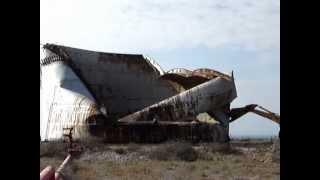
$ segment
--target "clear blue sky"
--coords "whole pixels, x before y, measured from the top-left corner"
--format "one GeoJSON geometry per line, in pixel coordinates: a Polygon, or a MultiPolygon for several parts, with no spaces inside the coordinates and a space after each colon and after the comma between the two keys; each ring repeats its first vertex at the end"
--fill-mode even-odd
{"type": "MultiPolygon", "coordinates": [[[[88,1],[78,0],[40,0],[40,39],[42,43],[54,43],[86,49],[110,52],[145,54],[158,62],[164,70],[179,67],[194,69],[206,67],[228,73],[234,71],[238,93],[238,98],[233,102],[232,107],[237,107],[252,103],[256,103],[280,114],[280,0],[239,0],[235,1],[227,0],[203,0],[195,1],[178,0],[174,1],[164,0],[140,0],[134,1],[124,0],[92,0],[88,1]]],[[[279,130],[278,125],[254,114],[249,114],[231,124],[230,130],[231,136],[276,136],[279,130]]]]}

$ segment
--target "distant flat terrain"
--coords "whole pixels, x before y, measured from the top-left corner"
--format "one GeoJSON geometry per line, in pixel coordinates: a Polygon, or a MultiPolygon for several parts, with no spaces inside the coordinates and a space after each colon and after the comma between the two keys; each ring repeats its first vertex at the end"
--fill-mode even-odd
{"type": "MultiPolygon", "coordinates": [[[[151,179],[155,180],[160,179],[170,179],[174,180],[183,179],[219,179],[280,179],[280,146],[278,141],[274,140],[234,140],[227,144],[217,144],[207,143],[191,144],[179,142],[170,142],[159,144],[106,144],[95,142],[87,143],[83,145],[85,150],[77,157],[68,164],[64,172],[66,179],[86,180],[105,179],[117,180],[124,179],[151,179]]],[[[65,145],[61,143],[40,143],[40,172],[46,165],[51,165],[57,167],[61,164],[66,155],[65,149],[65,145]]]]}

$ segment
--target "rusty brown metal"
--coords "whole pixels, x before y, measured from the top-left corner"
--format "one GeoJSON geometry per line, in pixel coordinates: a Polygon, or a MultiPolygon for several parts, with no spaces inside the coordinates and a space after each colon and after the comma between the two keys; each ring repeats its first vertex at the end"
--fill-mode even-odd
{"type": "Polygon", "coordinates": [[[206,82],[210,79],[208,79],[198,76],[192,76],[186,77],[182,75],[178,74],[165,74],[160,77],[160,78],[166,80],[177,83],[178,84],[181,86],[180,89],[187,90],[205,82],[206,82]]]}
{"type": "Polygon", "coordinates": [[[192,75],[192,71],[189,70],[184,68],[175,68],[173,69],[172,69],[166,72],[166,74],[176,74],[186,77],[190,77],[192,75]]]}
{"type": "Polygon", "coordinates": [[[270,120],[279,124],[280,124],[280,115],[277,114],[272,112],[271,111],[266,109],[261,106],[259,106],[256,104],[251,104],[244,107],[239,108],[235,108],[231,109],[230,116],[231,117],[230,122],[232,122],[236,120],[249,112],[251,112],[266,118],[270,120]],[[256,109],[257,107],[261,109],[263,110],[256,109]]]}
{"type": "Polygon", "coordinates": [[[169,140],[180,140],[192,142],[224,142],[228,141],[229,136],[227,131],[223,127],[218,124],[199,123],[177,122],[161,122],[157,123],[147,122],[137,122],[133,123],[118,123],[117,128],[111,127],[106,127],[105,129],[104,142],[109,143],[127,143],[131,142],[142,143],[157,143],[169,140]]]}
{"type": "Polygon", "coordinates": [[[262,111],[260,110],[255,109],[253,110],[252,111],[252,112],[266,118],[270,119],[270,120],[279,124],[280,124],[280,115],[274,114],[276,113],[262,111]]]}
{"type": "Polygon", "coordinates": [[[186,90],[208,81],[214,78],[219,77],[224,78],[228,80],[231,80],[231,76],[225,74],[211,69],[204,69],[206,68],[199,69],[192,71],[182,68],[175,68],[177,69],[172,69],[168,71],[159,78],[164,79],[169,81],[174,82],[175,82],[182,86],[186,90]]]}
{"type": "Polygon", "coordinates": [[[192,76],[198,76],[203,77],[208,79],[212,79],[218,77],[225,78],[223,79],[231,80],[231,76],[228,75],[212,69],[202,68],[200,69],[195,70],[192,72],[192,76]]]}
{"type": "Polygon", "coordinates": [[[214,109],[218,109],[232,102],[233,99],[237,97],[234,82],[223,78],[218,77],[181,93],[175,96],[171,97],[153,105],[143,109],[143,110],[136,112],[123,118],[119,119],[119,122],[147,121],[151,121],[155,119],[160,119],[164,121],[180,121],[190,116],[196,116],[197,114],[210,111],[214,109]]]}
{"type": "MultiPolygon", "coordinates": [[[[158,64],[153,60],[142,55],[132,54],[119,54],[98,52],[50,44],[44,45],[44,48],[51,52],[49,56],[41,61],[41,76],[48,73],[53,66],[50,64],[62,63],[61,67],[67,66],[72,70],[88,91],[92,98],[90,102],[85,97],[70,99],[71,104],[67,106],[63,106],[64,89],[75,91],[84,91],[79,88],[74,90],[73,81],[66,81],[62,78],[61,84],[57,83],[59,91],[59,98],[52,97],[54,100],[49,111],[48,121],[44,121],[44,125],[47,124],[48,128],[43,127],[45,137],[58,138],[60,134],[60,129],[74,126],[74,133],[75,137],[85,137],[89,134],[102,137],[105,132],[105,127],[113,126],[114,120],[128,116],[131,117],[141,113],[141,109],[149,108],[148,113],[142,113],[148,118],[141,118],[141,122],[146,119],[150,120],[151,115],[155,119],[159,119],[158,125],[174,126],[172,125],[189,126],[185,124],[176,122],[189,121],[193,121],[198,114],[208,110],[216,109],[232,100],[236,97],[236,92],[234,82],[223,76],[217,76],[214,70],[201,69],[193,71],[179,68],[164,72],[158,64]],[[205,84],[214,78],[215,80],[208,84],[205,84]],[[172,121],[168,124],[161,121],[172,121]],[[84,108],[76,108],[82,104],[84,108]],[[221,85],[213,85],[221,83],[221,85]]],[[[41,81],[44,85],[44,92],[52,86],[45,86],[47,81],[45,77],[41,81]]],[[[64,77],[69,74],[60,74],[64,77]]],[[[140,126],[144,126],[142,122],[140,126]]]]}
{"type": "MultiPolygon", "coordinates": [[[[236,87],[234,81],[233,74],[229,75],[211,69],[203,68],[191,71],[183,68],[177,68],[164,72],[158,63],[150,58],[139,54],[126,54],[98,52],[51,44],[47,44],[43,46],[48,52],[47,56],[40,61],[40,81],[41,103],[45,113],[41,117],[40,139],[58,139],[63,137],[62,129],[73,127],[73,135],[77,138],[84,138],[92,136],[102,137],[108,142],[117,142],[134,140],[140,142],[147,141],[154,142],[170,138],[197,139],[223,140],[227,140],[230,120],[238,118],[245,114],[248,109],[230,110],[230,104],[237,96],[236,87]],[[200,123],[196,117],[201,113],[205,113],[218,123],[200,123]]],[[[259,110],[253,112],[257,114],[263,114],[259,110]]]]}
{"type": "Polygon", "coordinates": [[[249,104],[251,105],[247,105],[243,107],[237,108],[232,108],[230,111],[230,122],[232,122],[241,117],[249,112],[250,112],[259,105],[253,104],[249,104]]]}
{"type": "Polygon", "coordinates": [[[68,58],[68,62],[72,68],[88,88],[95,98],[99,107],[104,107],[109,112],[108,116],[113,116],[115,119],[129,114],[151,105],[164,99],[180,93],[170,84],[163,80],[158,79],[163,72],[157,63],[149,59],[142,55],[136,54],[122,54],[98,52],[62,46],[52,45],[53,44],[47,46],[49,49],[62,54],[63,57],[68,58]]]}

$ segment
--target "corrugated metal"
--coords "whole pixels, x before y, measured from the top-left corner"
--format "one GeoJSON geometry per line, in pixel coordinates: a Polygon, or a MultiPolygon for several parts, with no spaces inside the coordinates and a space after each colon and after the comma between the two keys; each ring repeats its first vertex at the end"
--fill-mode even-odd
{"type": "Polygon", "coordinates": [[[73,71],[67,64],[62,57],[47,50],[46,53],[46,58],[40,60],[41,70],[40,101],[41,104],[40,109],[40,136],[42,140],[54,140],[61,139],[63,135],[63,128],[74,127],[75,131],[73,136],[76,138],[84,137],[88,136],[88,125],[86,121],[90,116],[101,113],[96,108],[96,104],[93,97],[73,71]]]}

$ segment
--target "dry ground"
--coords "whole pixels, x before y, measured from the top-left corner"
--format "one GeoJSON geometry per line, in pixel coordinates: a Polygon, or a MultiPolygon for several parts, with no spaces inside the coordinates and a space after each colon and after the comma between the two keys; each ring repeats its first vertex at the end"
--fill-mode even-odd
{"type": "MultiPolygon", "coordinates": [[[[67,166],[64,172],[66,180],[91,180],[108,179],[112,180],[129,179],[150,179],[154,180],[161,179],[169,180],[188,179],[235,179],[239,180],[250,179],[280,179],[280,146],[276,146],[275,152],[275,143],[268,141],[263,141],[243,140],[241,141],[233,141],[228,145],[222,145],[207,143],[192,145],[185,143],[175,142],[171,142],[160,144],[133,144],[115,145],[96,143],[85,144],[85,151],[78,157],[72,160],[67,166]]],[[[57,168],[62,162],[66,155],[64,147],[61,143],[49,144],[43,142],[40,146],[40,171],[49,164],[57,168]]]]}

